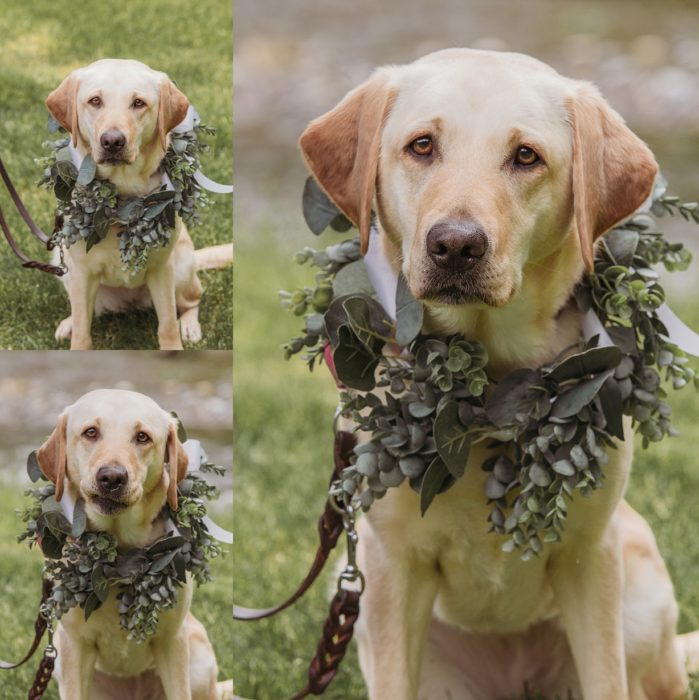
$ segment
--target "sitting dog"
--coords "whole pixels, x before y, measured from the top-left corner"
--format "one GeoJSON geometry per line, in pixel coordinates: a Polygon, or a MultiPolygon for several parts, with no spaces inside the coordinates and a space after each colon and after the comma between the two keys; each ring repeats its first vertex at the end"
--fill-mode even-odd
{"type": "MultiPolygon", "coordinates": [[[[372,208],[386,258],[403,274],[414,297],[424,302],[424,332],[445,335],[460,333],[487,346],[491,377],[549,362],[580,339],[582,318],[571,301],[573,289],[593,260],[595,240],[637,210],[651,194],[658,169],[654,157],[592,85],[565,78],[537,60],[518,54],[455,49],[434,53],[410,65],[384,67],[308,127],[299,142],[309,168],[324,191],[359,228],[363,252],[367,251],[372,208]]],[[[532,693],[589,700],[670,700],[684,696],[688,669],[699,669],[699,633],[676,637],[677,606],[668,574],[648,524],[623,499],[631,467],[633,437],[627,422],[624,441],[609,456],[604,487],[589,498],[574,497],[562,542],[548,546],[530,562],[501,549],[504,538],[489,532],[482,463],[492,452],[473,444],[464,476],[420,518],[418,497],[406,483],[386,494],[360,523],[359,561],[367,579],[358,631],[360,662],[371,700],[495,700],[521,698],[526,685],[532,693]]]]}
{"type": "MultiPolygon", "coordinates": [[[[63,411],[53,432],[36,454],[42,471],[56,486],[56,500],[61,500],[65,491],[84,500],[89,529],[107,532],[115,537],[120,549],[146,546],[165,534],[167,522],[160,514],[167,500],[172,509],[177,507],[177,483],[186,476],[188,459],[177,436],[176,419],[143,394],[120,390],[96,390],[85,395],[63,411]]],[[[189,611],[193,587],[190,579],[179,592],[176,607],[162,612],[156,634],[140,645],[127,639],[127,633],[120,628],[116,592],[112,590],[106,602],[85,620],[83,610],[74,606],[61,619],[55,637],[58,654],[56,674],[62,700],[221,700],[232,697],[231,682],[217,683],[216,657],[202,625],[189,611]]]]}
{"type": "MultiPolygon", "coordinates": [[[[165,74],[134,60],[104,59],[72,72],[47,98],[47,107],[59,124],[69,132],[80,157],[91,154],[97,165],[97,176],[114,184],[120,197],[144,196],[161,186],[161,163],[169,144],[169,132],[183,120],[190,106],[187,98],[165,74]]],[[[211,267],[223,267],[232,261],[232,244],[195,251],[185,225],[178,216],[168,245],[151,250],[146,267],[136,274],[122,268],[118,240],[119,225],[113,225],[106,238],[88,252],[84,240],[74,243],[64,252],[68,273],[62,278],[70,299],[71,315],[60,323],[56,331],[57,340],[71,338],[71,349],[90,349],[92,314],[107,311],[120,311],[132,306],[153,305],[158,317],[158,339],[161,350],[182,349],[182,339],[193,342],[202,340],[197,308],[203,291],[196,270],[211,267]]]]}

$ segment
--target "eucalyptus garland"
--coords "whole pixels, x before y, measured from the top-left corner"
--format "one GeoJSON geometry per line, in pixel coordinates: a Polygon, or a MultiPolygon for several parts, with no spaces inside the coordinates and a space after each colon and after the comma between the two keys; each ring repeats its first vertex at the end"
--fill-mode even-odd
{"type": "MultiPolygon", "coordinates": [[[[518,547],[525,560],[540,552],[545,542],[561,540],[569,503],[577,491],[585,497],[603,485],[608,450],[614,448],[614,439],[623,439],[622,415],[628,415],[645,446],[673,433],[663,380],[676,389],[698,381],[684,353],[670,341],[656,311],[666,298],[654,267],[662,263],[668,271],[686,269],[692,256],[681,244],[668,242],[656,228],[656,218],[670,212],[699,224],[699,206],[664,194],[664,182],[656,188],[650,213],[638,214],[603,237],[593,274],[586,274],[575,290],[574,301],[581,311],[594,310],[614,344],[601,346],[597,335],[545,367],[517,369],[497,382],[488,376],[487,352],[481,344],[459,336],[441,337],[421,335],[422,305],[411,297],[404,278],[399,277],[395,322],[378,303],[360,255],[358,240],[347,240],[318,251],[309,247],[297,254],[297,261],[317,267],[315,286],[281,293],[284,306],[304,320],[304,333],[283,346],[287,358],[300,353],[311,369],[330,354],[337,376],[347,388],[340,395],[340,411],[370,437],[356,446],[352,465],[343,471],[338,487],[363,510],[406,479],[419,494],[423,516],[435,497],[448,489],[464,474],[471,446],[480,441],[493,450],[481,466],[487,473],[484,498],[490,506],[489,521],[493,532],[508,536],[502,547],[508,552],[518,547]]],[[[328,225],[341,232],[349,229],[349,223],[310,178],[304,192],[304,215],[313,233],[320,234],[328,225]]]]}
{"type": "MultiPolygon", "coordinates": [[[[223,474],[223,469],[211,463],[202,455],[200,471],[190,472],[178,485],[178,511],[172,511],[167,505],[159,516],[177,527],[146,547],[119,551],[116,539],[109,533],[88,530],[83,500],[76,501],[72,524],[68,521],[55,497],[55,486],[50,483],[25,491],[33,503],[17,513],[27,528],[17,539],[40,547],[45,557],[44,576],[53,582],[53,592],[48,604],[53,615],[58,619],[69,610],[77,606],[84,609],[85,620],[106,601],[112,589],[117,590],[118,609],[121,628],[128,633],[128,638],[140,644],[156,632],[161,612],[175,606],[178,590],[186,581],[188,571],[199,585],[211,580],[209,561],[221,554],[221,546],[209,533],[202,519],[207,514],[205,500],[215,499],[219,494],[218,489],[207,482],[206,474],[223,474]]],[[[39,468],[35,453],[29,455],[27,470],[32,481],[46,480],[39,468]]]]}
{"type": "Polygon", "coordinates": [[[143,197],[120,198],[113,182],[96,178],[96,163],[90,154],[84,157],[79,169],[74,165],[69,147],[70,137],[43,143],[52,153],[36,162],[45,170],[38,184],[52,190],[57,198],[56,212],[62,224],[53,234],[51,240],[54,245],[69,247],[78,241],[85,240],[87,252],[106,237],[112,225],[120,225],[119,244],[123,269],[135,274],[144,269],[151,249],[168,246],[177,213],[189,224],[199,223],[198,209],[209,203],[206,192],[193,177],[199,166],[200,153],[208,148],[200,139],[201,134],[214,134],[215,130],[203,125],[196,118],[192,130],[173,132],[170,145],[160,166],[168,176],[174,189],[169,189],[164,185],[157,190],[143,197]]]}

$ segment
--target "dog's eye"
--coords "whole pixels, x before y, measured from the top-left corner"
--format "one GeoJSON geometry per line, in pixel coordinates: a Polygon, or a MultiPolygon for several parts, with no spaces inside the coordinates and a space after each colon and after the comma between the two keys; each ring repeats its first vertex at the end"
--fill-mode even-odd
{"type": "Polygon", "coordinates": [[[432,154],[434,147],[433,139],[429,136],[425,135],[426,136],[421,136],[413,140],[409,145],[410,151],[416,155],[422,157],[426,157],[432,154]]]}
{"type": "Polygon", "coordinates": [[[138,443],[145,444],[150,442],[151,440],[150,436],[146,433],[142,431],[141,431],[136,434],[136,440],[138,443]]]}
{"type": "Polygon", "coordinates": [[[133,101],[132,106],[132,107],[136,109],[140,109],[145,108],[146,104],[142,99],[138,98],[133,101]]]}
{"type": "Polygon", "coordinates": [[[99,437],[99,430],[95,427],[89,427],[83,431],[82,435],[88,439],[93,440],[99,437]]]}
{"type": "Polygon", "coordinates": [[[96,97],[93,97],[88,101],[92,106],[97,107],[101,107],[103,103],[102,104],[102,99],[98,96],[94,96],[96,97]]]}
{"type": "Polygon", "coordinates": [[[536,164],[541,160],[538,154],[532,148],[525,146],[520,146],[517,150],[514,161],[516,165],[524,167],[530,167],[536,164]]]}

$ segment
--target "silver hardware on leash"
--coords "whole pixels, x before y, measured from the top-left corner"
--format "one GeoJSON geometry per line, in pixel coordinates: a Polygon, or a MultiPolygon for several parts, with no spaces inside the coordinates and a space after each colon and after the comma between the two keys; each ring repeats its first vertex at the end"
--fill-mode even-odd
{"type": "Polygon", "coordinates": [[[39,612],[46,622],[47,642],[44,653],[44,657],[47,658],[55,659],[58,653],[56,648],[53,643],[54,631],[54,626],[55,616],[51,606],[47,602],[43,602],[40,606],[39,612]]]}
{"type": "Polygon", "coordinates": [[[363,593],[366,583],[364,575],[357,565],[357,547],[359,539],[355,526],[357,509],[351,503],[351,497],[342,490],[341,482],[337,481],[331,486],[328,497],[331,505],[342,517],[342,523],[347,539],[347,562],[344,568],[339,574],[337,587],[339,592],[344,589],[344,584],[359,582],[359,595],[363,593]]]}

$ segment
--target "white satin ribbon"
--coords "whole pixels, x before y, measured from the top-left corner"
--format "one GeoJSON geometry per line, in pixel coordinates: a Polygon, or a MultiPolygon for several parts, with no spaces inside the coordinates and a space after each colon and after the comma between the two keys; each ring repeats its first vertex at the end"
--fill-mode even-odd
{"type": "Polygon", "coordinates": [[[391,318],[395,320],[396,314],[396,296],[398,281],[398,277],[385,256],[380,241],[380,237],[376,228],[372,227],[370,233],[369,246],[366,254],[363,259],[369,278],[376,293],[378,301],[391,318]]]}
{"type": "MultiPolygon", "coordinates": [[[[188,457],[188,472],[194,472],[199,471],[202,461],[206,460],[206,456],[201,447],[200,441],[191,439],[183,443],[183,447],[188,457]]],[[[233,534],[215,523],[207,514],[202,520],[208,531],[215,539],[225,544],[233,544],[233,534]]],[[[64,479],[64,490],[60,503],[64,516],[72,526],[75,506],[75,501],[70,492],[68,479],[64,479]]],[[[168,522],[168,527],[177,532],[177,528],[171,518],[168,522]]]]}
{"type": "MultiPolygon", "coordinates": [[[[214,181],[207,177],[202,171],[198,169],[193,176],[196,182],[203,188],[215,194],[232,194],[234,189],[232,185],[225,185],[214,181]]],[[[177,133],[191,131],[196,123],[200,121],[199,116],[194,107],[190,105],[186,117],[171,131],[177,133]]],[[[71,157],[74,164],[79,171],[83,157],[73,145],[72,138],[68,146],[71,157]]],[[[171,181],[167,174],[163,172],[161,180],[161,184],[166,186],[166,189],[170,191],[174,189],[171,181]]]]}

